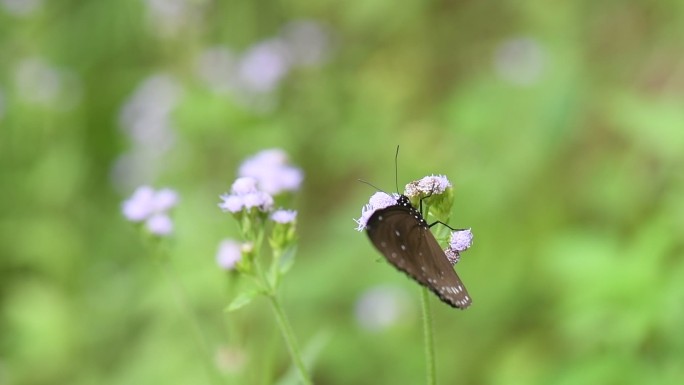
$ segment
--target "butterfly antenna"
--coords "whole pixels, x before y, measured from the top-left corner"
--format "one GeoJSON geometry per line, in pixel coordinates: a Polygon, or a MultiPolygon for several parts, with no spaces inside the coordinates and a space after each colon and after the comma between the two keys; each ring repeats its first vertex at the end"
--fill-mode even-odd
{"type": "Polygon", "coordinates": [[[399,145],[397,145],[395,156],[395,185],[397,193],[398,194],[399,194],[398,183],[398,161],[399,145]]]}
{"type": "Polygon", "coordinates": [[[378,191],[382,192],[388,195],[391,195],[389,194],[388,194],[384,191],[376,186],[367,181],[360,179],[357,180],[360,182],[366,184],[374,188],[378,191]]]}

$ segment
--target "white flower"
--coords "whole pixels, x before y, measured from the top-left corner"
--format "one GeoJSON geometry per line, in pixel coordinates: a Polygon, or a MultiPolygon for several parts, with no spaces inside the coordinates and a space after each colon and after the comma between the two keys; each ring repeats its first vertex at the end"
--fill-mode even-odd
{"type": "Polygon", "coordinates": [[[242,210],[244,206],[243,200],[241,196],[228,194],[224,194],[219,197],[223,200],[218,206],[224,211],[228,211],[232,213],[236,213],[242,210]]]}
{"type": "Polygon", "coordinates": [[[262,211],[269,211],[272,207],[274,202],[272,197],[268,193],[261,191],[257,191],[255,192],[246,194],[242,196],[245,209],[249,209],[255,207],[262,211]]]}
{"type": "Polygon", "coordinates": [[[271,219],[275,222],[283,224],[292,223],[295,221],[297,215],[297,211],[293,210],[288,210],[280,209],[275,211],[271,215],[271,219]]]}
{"type": "Polygon", "coordinates": [[[171,234],[173,231],[173,223],[168,215],[164,214],[155,214],[146,221],[146,226],[149,231],[154,234],[162,236],[171,234]]]}
{"type": "Polygon", "coordinates": [[[167,188],[156,191],[152,188],[148,186],[141,186],[135,191],[131,197],[122,203],[122,210],[123,214],[129,221],[136,222],[146,221],[146,227],[151,233],[159,235],[169,235],[173,230],[173,224],[167,212],[177,204],[178,200],[178,194],[173,190],[167,188]]]}
{"type": "Polygon", "coordinates": [[[447,188],[451,187],[451,184],[445,175],[431,175],[410,183],[405,186],[405,195],[411,197],[441,194],[445,192],[447,188]]]}
{"type": "Polygon", "coordinates": [[[219,267],[225,270],[233,270],[242,257],[242,250],[243,246],[241,243],[228,239],[227,239],[220,242],[216,256],[216,261],[219,267]]]}
{"type": "Polygon", "coordinates": [[[303,179],[303,174],[301,170],[288,164],[287,154],[282,149],[269,149],[261,151],[253,156],[246,159],[239,168],[238,174],[243,177],[251,177],[256,180],[259,189],[272,195],[276,195],[281,192],[298,190],[303,179]]]}
{"type": "Polygon", "coordinates": [[[369,200],[369,204],[365,205],[362,209],[362,213],[360,218],[355,220],[358,225],[356,229],[358,231],[362,231],[366,228],[367,222],[375,211],[396,204],[399,197],[397,194],[389,195],[383,192],[376,192],[371,196],[369,200]]]}
{"type": "Polygon", "coordinates": [[[254,178],[248,177],[242,177],[235,180],[231,188],[231,194],[224,194],[219,197],[223,200],[218,206],[224,211],[228,211],[232,213],[237,213],[244,209],[250,209],[255,207],[262,211],[270,211],[274,202],[272,197],[267,192],[257,190],[257,182],[254,178]]]}
{"type": "Polygon", "coordinates": [[[243,177],[236,179],[232,185],[231,190],[232,193],[238,195],[245,195],[249,193],[253,193],[258,191],[257,187],[257,183],[256,179],[249,177],[243,177]]]}
{"type": "Polygon", "coordinates": [[[470,229],[455,231],[451,233],[451,236],[449,244],[449,248],[457,252],[461,252],[467,250],[472,245],[473,235],[470,229]]]}

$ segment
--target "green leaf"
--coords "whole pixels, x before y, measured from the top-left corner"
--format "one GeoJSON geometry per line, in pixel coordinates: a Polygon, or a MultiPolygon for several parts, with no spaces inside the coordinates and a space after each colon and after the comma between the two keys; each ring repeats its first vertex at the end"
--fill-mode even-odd
{"type": "Polygon", "coordinates": [[[224,310],[226,312],[231,312],[239,309],[245,306],[251,302],[257,295],[261,294],[261,292],[257,290],[250,290],[252,291],[243,292],[238,295],[224,310]]]}

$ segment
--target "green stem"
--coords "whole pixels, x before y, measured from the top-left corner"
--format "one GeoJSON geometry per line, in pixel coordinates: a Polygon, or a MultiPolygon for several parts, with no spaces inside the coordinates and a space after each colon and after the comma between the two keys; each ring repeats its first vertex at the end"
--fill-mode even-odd
{"type": "Polygon", "coordinates": [[[176,300],[187,316],[193,328],[199,349],[205,358],[203,361],[207,375],[212,383],[222,385],[223,381],[216,368],[213,357],[210,351],[207,339],[193,310],[189,302],[187,294],[178,277],[170,261],[160,261],[169,281],[171,282],[174,289],[174,295],[176,300]]]}
{"type": "Polygon", "coordinates": [[[309,385],[313,384],[310,378],[303,361],[292,329],[289,323],[282,307],[275,293],[268,296],[277,320],[282,335],[284,339],[293,362],[298,371],[299,376],[302,384],[309,385]]]}
{"type": "Polygon", "coordinates": [[[427,288],[423,287],[421,291],[421,298],[423,315],[424,325],[424,334],[425,354],[427,374],[427,385],[436,385],[436,374],[435,357],[432,324],[432,318],[429,301],[430,297],[430,293],[427,288]]]}

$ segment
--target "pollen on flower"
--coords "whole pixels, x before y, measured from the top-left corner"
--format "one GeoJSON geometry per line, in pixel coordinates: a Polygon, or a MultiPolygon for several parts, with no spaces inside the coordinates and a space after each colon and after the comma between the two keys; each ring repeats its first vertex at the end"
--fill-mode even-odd
{"type": "Polygon", "coordinates": [[[449,248],[457,252],[465,251],[472,245],[473,235],[470,229],[465,230],[457,231],[452,232],[449,244],[449,248]]]}
{"type": "Polygon", "coordinates": [[[280,209],[275,211],[271,214],[271,219],[275,222],[283,224],[292,223],[295,221],[297,215],[297,211],[291,210],[280,209]]]}
{"type": "Polygon", "coordinates": [[[457,251],[450,248],[447,248],[445,251],[447,258],[452,265],[454,265],[459,262],[460,258],[460,253],[457,251]]]}
{"type": "Polygon", "coordinates": [[[406,195],[412,198],[418,196],[435,195],[444,193],[451,185],[447,177],[443,175],[432,175],[424,177],[419,180],[411,182],[405,186],[405,195],[406,195]]]}

